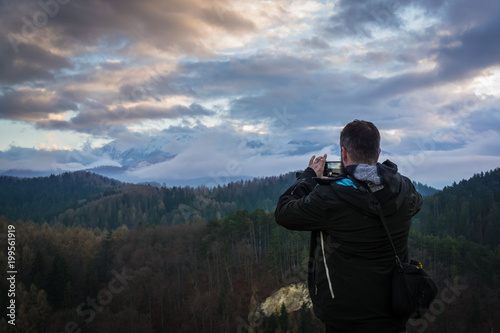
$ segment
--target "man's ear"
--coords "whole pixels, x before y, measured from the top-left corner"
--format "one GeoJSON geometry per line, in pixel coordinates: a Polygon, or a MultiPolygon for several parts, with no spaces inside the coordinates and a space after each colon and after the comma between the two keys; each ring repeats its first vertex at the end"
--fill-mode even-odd
{"type": "Polygon", "coordinates": [[[347,152],[345,148],[343,147],[341,147],[341,158],[342,162],[347,162],[347,152]]]}

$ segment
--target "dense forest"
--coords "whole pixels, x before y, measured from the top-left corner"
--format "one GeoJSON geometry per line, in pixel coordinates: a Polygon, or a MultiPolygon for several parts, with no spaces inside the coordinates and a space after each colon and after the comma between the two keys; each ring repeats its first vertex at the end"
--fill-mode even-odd
{"type": "MultiPolygon", "coordinates": [[[[236,332],[321,332],[321,325],[307,307],[289,314],[284,307],[269,317],[250,317],[258,304],[278,288],[291,283],[304,281],[306,277],[309,234],[289,231],[275,224],[273,212],[276,197],[294,181],[292,175],[259,179],[254,182],[241,182],[214,189],[200,188],[158,188],[151,186],[125,184],[83,172],[35,180],[53,185],[53,190],[36,198],[29,213],[36,221],[19,217],[18,207],[29,207],[24,200],[9,200],[3,186],[0,225],[0,266],[7,267],[7,227],[15,226],[17,275],[16,294],[17,317],[15,327],[7,324],[8,287],[7,270],[0,271],[0,304],[1,312],[0,331],[7,332],[236,332]],[[95,178],[94,185],[80,186],[79,179],[95,178]],[[44,205],[53,212],[53,216],[42,214],[44,205]]],[[[500,235],[500,169],[477,175],[424,198],[423,208],[416,217],[410,235],[410,256],[421,260],[440,288],[437,299],[423,319],[409,321],[408,332],[489,332],[500,329],[500,249],[498,242],[500,235]]],[[[11,185],[9,192],[14,195],[22,186],[11,185]]],[[[27,185],[22,191],[28,197],[33,193],[27,185]]],[[[0,183],[14,183],[15,179],[5,177],[0,183]]]]}

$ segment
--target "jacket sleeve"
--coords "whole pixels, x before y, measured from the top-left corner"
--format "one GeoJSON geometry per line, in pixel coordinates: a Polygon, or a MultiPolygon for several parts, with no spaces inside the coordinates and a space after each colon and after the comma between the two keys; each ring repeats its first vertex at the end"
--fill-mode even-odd
{"type": "Polygon", "coordinates": [[[421,194],[415,189],[414,190],[414,207],[413,216],[417,214],[420,210],[422,207],[423,202],[423,198],[421,194]]]}
{"type": "Polygon", "coordinates": [[[412,182],[408,179],[407,180],[410,185],[410,192],[409,196],[411,200],[411,205],[410,212],[411,216],[415,216],[420,210],[422,207],[423,202],[423,198],[421,194],[417,191],[412,182]]]}
{"type": "Polygon", "coordinates": [[[325,205],[317,188],[316,183],[312,177],[316,176],[315,171],[308,167],[304,172],[290,188],[286,190],[284,194],[279,198],[275,213],[275,219],[278,224],[290,230],[309,230],[311,231],[324,229],[326,218],[325,205]]]}

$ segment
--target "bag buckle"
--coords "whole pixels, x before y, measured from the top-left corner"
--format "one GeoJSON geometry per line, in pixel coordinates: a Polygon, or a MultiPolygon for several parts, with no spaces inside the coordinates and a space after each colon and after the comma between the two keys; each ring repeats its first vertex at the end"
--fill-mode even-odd
{"type": "Polygon", "coordinates": [[[423,269],[423,264],[417,260],[411,259],[410,264],[414,265],[422,269],[423,269]]]}

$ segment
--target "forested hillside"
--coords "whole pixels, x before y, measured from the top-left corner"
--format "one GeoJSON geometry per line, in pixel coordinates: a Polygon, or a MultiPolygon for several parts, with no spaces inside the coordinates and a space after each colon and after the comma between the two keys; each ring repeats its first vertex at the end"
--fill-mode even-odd
{"type": "Polygon", "coordinates": [[[115,229],[123,225],[133,229],[140,225],[168,225],[185,223],[197,217],[208,219],[225,216],[232,211],[239,209],[253,210],[259,208],[273,211],[278,197],[294,180],[294,173],[273,177],[257,178],[251,181],[240,181],[213,188],[201,187],[173,187],[169,188],[146,185],[126,184],[88,172],[76,172],[47,177],[31,178],[0,177],[0,214],[11,220],[33,221],[38,224],[48,223],[52,225],[59,223],[68,226],[78,226],[88,228],[115,229]]]}
{"type": "Polygon", "coordinates": [[[474,175],[470,180],[463,180],[445,188],[438,193],[425,199],[421,210],[414,222],[414,230],[438,236],[464,237],[479,244],[487,244],[494,248],[500,244],[500,169],[474,175]]]}
{"type": "Polygon", "coordinates": [[[32,178],[21,178],[6,176],[0,176],[0,214],[14,220],[20,219],[25,221],[30,220],[41,222],[49,221],[55,216],[70,208],[75,208],[95,199],[108,195],[124,184],[118,181],[86,172],[76,172],[72,173],[66,173],[56,176],[32,178]]]}
{"type": "MultiPolygon", "coordinates": [[[[273,210],[279,197],[295,180],[295,172],[273,177],[257,178],[252,180],[235,182],[213,188],[203,187],[161,187],[123,183],[88,172],[73,172],[56,176],[33,178],[20,178],[0,176],[0,214],[11,220],[32,221],[39,224],[47,222],[50,226],[59,223],[67,226],[105,229],[112,230],[124,225],[134,230],[138,225],[168,225],[184,223],[198,217],[207,219],[220,218],[237,209],[245,209],[251,211],[256,209],[273,210]]],[[[421,183],[414,183],[418,190],[425,195],[438,191],[421,183]]]]}

